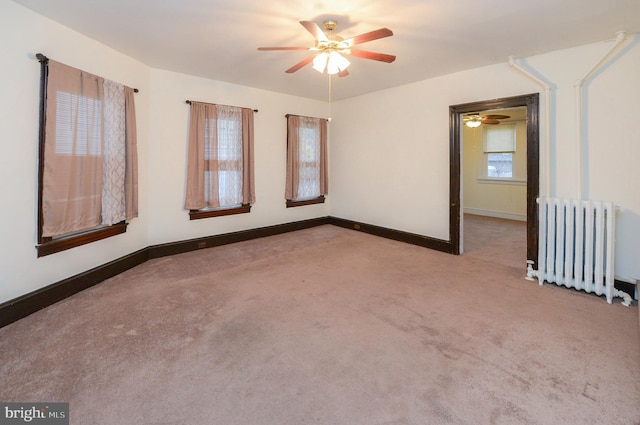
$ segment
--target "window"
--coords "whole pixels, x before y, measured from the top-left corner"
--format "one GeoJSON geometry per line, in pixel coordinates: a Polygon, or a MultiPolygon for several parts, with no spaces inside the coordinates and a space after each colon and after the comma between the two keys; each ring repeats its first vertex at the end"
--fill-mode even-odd
{"type": "Polygon", "coordinates": [[[486,173],[486,177],[500,179],[511,179],[514,177],[513,162],[513,156],[516,150],[516,128],[514,124],[503,124],[495,126],[485,126],[483,133],[484,138],[483,143],[484,156],[486,161],[485,169],[486,173]]]}
{"type": "Polygon", "coordinates": [[[134,90],[120,84],[48,59],[38,54],[41,64],[41,114],[38,209],[38,240],[37,251],[39,257],[68,249],[125,232],[128,220],[137,217],[137,165],[134,90]]]}
{"type": "Polygon", "coordinates": [[[327,120],[318,118],[287,115],[287,166],[285,196],[287,203],[287,208],[324,202],[327,191],[327,120]]]}
{"type": "Polygon", "coordinates": [[[487,177],[504,178],[513,178],[513,153],[488,153],[487,156],[487,177]]]}
{"type": "Polygon", "coordinates": [[[190,210],[190,219],[197,219],[250,212],[251,204],[255,202],[253,167],[253,110],[244,108],[197,102],[191,102],[189,140],[189,151],[187,177],[187,191],[185,208],[190,210]]]}

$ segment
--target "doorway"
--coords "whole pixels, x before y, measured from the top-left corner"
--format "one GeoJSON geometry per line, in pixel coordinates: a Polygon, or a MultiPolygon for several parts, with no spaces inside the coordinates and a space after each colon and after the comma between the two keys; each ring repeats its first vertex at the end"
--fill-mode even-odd
{"type": "Polygon", "coordinates": [[[462,211],[461,193],[462,169],[461,164],[462,136],[463,115],[480,111],[526,107],[526,138],[527,142],[526,153],[526,210],[527,258],[535,262],[537,258],[538,238],[537,229],[538,225],[536,200],[539,193],[539,93],[450,106],[450,226],[449,233],[452,252],[460,255],[461,247],[461,229],[462,211]]]}

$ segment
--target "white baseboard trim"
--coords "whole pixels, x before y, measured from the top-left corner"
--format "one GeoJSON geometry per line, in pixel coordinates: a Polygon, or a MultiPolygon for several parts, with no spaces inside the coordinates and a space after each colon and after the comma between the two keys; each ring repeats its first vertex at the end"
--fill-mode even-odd
{"type": "Polygon", "coordinates": [[[499,218],[526,222],[527,220],[526,215],[514,214],[495,211],[485,210],[470,208],[464,208],[463,210],[465,214],[468,214],[484,216],[499,218]]]}

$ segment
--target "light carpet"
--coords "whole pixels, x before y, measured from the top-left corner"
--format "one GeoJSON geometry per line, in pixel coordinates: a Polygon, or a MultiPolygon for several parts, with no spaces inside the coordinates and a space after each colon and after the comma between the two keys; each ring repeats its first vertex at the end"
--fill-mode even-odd
{"type": "Polygon", "coordinates": [[[608,303],[602,298],[551,285],[541,286],[523,279],[524,268],[472,255],[455,256],[334,226],[325,226],[152,260],[19,321],[0,329],[0,401],[69,402],[71,424],[218,424],[223,425],[355,424],[640,424],[640,343],[637,308],[608,303]]]}

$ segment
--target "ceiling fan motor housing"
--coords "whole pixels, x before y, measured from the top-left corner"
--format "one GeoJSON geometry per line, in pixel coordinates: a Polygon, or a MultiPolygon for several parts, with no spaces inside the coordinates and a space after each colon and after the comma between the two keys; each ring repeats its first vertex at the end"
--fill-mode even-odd
{"type": "Polygon", "coordinates": [[[324,28],[329,31],[333,31],[337,26],[337,22],[334,20],[327,20],[323,22],[323,24],[324,28]]]}

